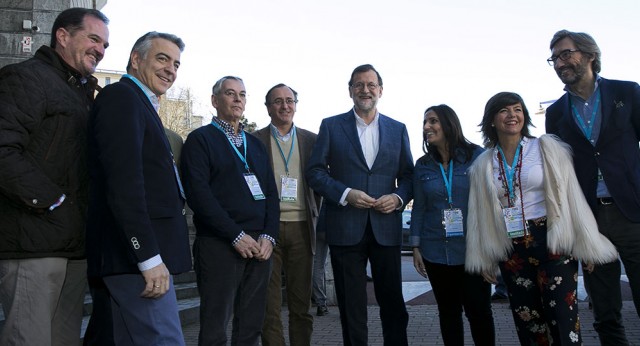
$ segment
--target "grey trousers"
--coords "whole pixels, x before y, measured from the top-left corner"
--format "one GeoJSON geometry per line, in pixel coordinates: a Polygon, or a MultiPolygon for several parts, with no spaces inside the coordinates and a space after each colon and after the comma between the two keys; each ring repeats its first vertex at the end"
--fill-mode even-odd
{"type": "Polygon", "coordinates": [[[0,337],[0,345],[9,346],[20,345],[59,346],[80,345],[80,335],[82,319],[82,311],[86,286],[86,260],[69,260],[65,258],[51,257],[44,258],[0,260],[0,301],[2,305],[5,317],[5,322],[0,337]]]}

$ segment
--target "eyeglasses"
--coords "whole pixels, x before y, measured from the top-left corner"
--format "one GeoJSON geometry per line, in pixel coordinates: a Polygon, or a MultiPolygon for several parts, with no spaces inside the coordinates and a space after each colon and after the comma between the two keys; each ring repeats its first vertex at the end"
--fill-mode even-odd
{"type": "Polygon", "coordinates": [[[547,59],[547,61],[550,66],[554,66],[557,60],[560,59],[561,61],[565,61],[569,60],[572,56],[573,53],[577,52],[581,52],[580,50],[576,49],[566,49],[559,54],[551,57],[547,59]]]}
{"type": "Polygon", "coordinates": [[[367,90],[368,89],[371,90],[375,90],[381,85],[372,82],[365,84],[361,82],[359,82],[351,85],[354,89],[359,90],[363,90],[366,85],[367,90]]]}
{"type": "Polygon", "coordinates": [[[278,98],[273,101],[269,104],[274,104],[278,106],[282,106],[283,104],[290,105],[296,104],[299,101],[289,98],[286,99],[278,98]]]}
{"type": "Polygon", "coordinates": [[[224,95],[225,95],[235,100],[239,95],[239,98],[241,99],[246,99],[246,93],[244,92],[242,92],[238,95],[235,91],[230,90],[226,90],[225,92],[224,90],[224,95]]]}

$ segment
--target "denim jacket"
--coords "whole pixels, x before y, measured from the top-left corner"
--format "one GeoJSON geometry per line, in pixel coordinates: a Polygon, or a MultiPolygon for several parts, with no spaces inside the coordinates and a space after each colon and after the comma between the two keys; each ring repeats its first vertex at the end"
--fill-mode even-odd
{"type": "MultiPolygon", "coordinates": [[[[422,256],[429,262],[450,265],[463,265],[465,260],[465,236],[446,238],[442,219],[442,211],[451,207],[448,201],[448,194],[439,163],[428,154],[420,158],[416,163],[413,182],[414,200],[411,216],[410,235],[410,243],[412,247],[419,247],[422,256]]],[[[468,168],[479,154],[484,150],[480,147],[475,147],[472,157],[467,163],[463,150],[458,150],[453,164],[452,207],[461,209],[463,215],[464,232],[466,236],[466,223],[469,189],[469,181],[467,173],[468,168]]],[[[449,171],[445,170],[448,178],[449,171]]]]}

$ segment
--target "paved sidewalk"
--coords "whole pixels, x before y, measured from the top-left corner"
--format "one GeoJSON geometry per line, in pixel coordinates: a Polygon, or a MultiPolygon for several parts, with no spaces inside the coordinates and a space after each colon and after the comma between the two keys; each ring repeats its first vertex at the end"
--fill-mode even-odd
{"type": "MultiPolygon", "coordinates": [[[[410,316],[408,328],[408,335],[409,345],[415,346],[428,345],[443,345],[442,339],[440,335],[437,309],[435,305],[406,306],[410,316]]],[[[342,345],[341,328],[337,306],[331,306],[329,315],[318,317],[314,316],[314,329],[312,339],[312,346],[331,346],[342,345]]],[[[496,333],[496,345],[514,346],[519,345],[508,303],[494,303],[493,308],[496,333]]],[[[624,301],[622,312],[628,338],[632,345],[640,346],[640,323],[632,301],[624,301]]],[[[585,302],[579,302],[579,314],[582,325],[583,346],[600,346],[599,340],[592,326],[593,320],[592,314],[585,302]]],[[[382,332],[379,317],[379,307],[371,304],[368,308],[369,316],[369,345],[383,345],[382,332]]],[[[197,345],[199,324],[193,324],[183,328],[187,346],[197,345]]],[[[473,345],[467,322],[465,319],[465,345],[473,345]]],[[[283,319],[285,323],[285,335],[287,332],[287,314],[286,307],[283,307],[283,319]]]]}

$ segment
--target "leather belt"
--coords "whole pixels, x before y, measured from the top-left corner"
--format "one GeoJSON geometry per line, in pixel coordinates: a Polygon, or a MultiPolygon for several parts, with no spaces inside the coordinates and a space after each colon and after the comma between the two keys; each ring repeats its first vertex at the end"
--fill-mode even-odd
{"type": "Polygon", "coordinates": [[[609,197],[600,197],[602,198],[597,198],[598,204],[603,205],[609,205],[614,204],[614,202],[613,198],[609,197]]]}
{"type": "Polygon", "coordinates": [[[528,226],[531,227],[541,227],[546,226],[547,218],[548,217],[544,216],[543,217],[532,219],[526,221],[528,226]]]}

